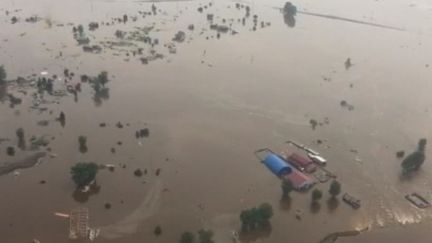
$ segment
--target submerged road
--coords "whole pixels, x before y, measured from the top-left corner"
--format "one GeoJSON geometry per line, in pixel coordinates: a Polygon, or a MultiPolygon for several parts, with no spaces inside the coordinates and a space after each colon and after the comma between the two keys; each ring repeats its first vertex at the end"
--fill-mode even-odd
{"type": "Polygon", "coordinates": [[[366,25],[383,28],[401,31],[405,31],[405,29],[398,27],[391,26],[379,24],[371,22],[364,21],[347,18],[324,14],[301,11],[298,11],[297,13],[306,15],[320,17],[324,18],[337,20],[354,23],[366,25]]]}

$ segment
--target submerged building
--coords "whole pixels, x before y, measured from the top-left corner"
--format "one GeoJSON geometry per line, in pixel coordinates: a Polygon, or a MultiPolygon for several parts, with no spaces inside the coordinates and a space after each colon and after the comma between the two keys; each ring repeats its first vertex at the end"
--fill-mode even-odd
{"type": "Polygon", "coordinates": [[[268,153],[264,160],[262,161],[271,172],[280,178],[284,180],[288,180],[292,183],[293,187],[297,190],[306,190],[313,186],[316,182],[312,178],[298,170],[292,165],[288,163],[280,156],[273,153],[268,153]]]}
{"type": "Polygon", "coordinates": [[[302,156],[296,153],[293,153],[289,156],[288,156],[286,160],[298,169],[306,172],[311,173],[315,171],[317,167],[316,165],[310,158],[302,156]]]}

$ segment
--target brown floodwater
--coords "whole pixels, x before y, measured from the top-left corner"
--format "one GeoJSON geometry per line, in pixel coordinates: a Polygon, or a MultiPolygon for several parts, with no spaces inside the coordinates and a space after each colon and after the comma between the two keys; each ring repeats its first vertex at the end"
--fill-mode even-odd
{"type": "MultiPolygon", "coordinates": [[[[410,239],[426,243],[431,236],[432,216],[430,209],[417,209],[404,199],[405,194],[415,191],[432,200],[432,165],[429,161],[411,178],[401,177],[400,160],[394,155],[397,150],[414,151],[419,138],[431,139],[432,105],[432,4],[426,0],[365,0],[294,1],[299,10],[399,28],[403,31],[298,13],[294,27],[287,26],[280,11],[285,1],[237,1],[251,7],[251,16],[242,24],[245,8],[237,9],[235,1],[156,1],[157,14],[142,17],[141,11],[150,12],[152,3],[132,0],[5,0],[0,2],[0,65],[4,65],[10,81],[46,71],[59,76],[54,85],[54,90],[65,90],[63,71],[66,67],[76,75],[71,82],[78,82],[81,74],[93,76],[104,70],[109,72],[109,97],[97,101],[89,85],[85,84],[75,101],[73,94],[55,98],[46,94],[42,111],[33,108],[35,87],[19,88],[12,81],[6,91],[22,99],[22,104],[11,107],[5,97],[0,98],[0,138],[11,139],[0,143],[0,162],[14,162],[32,153],[18,150],[15,157],[6,155],[6,147],[17,143],[15,129],[23,127],[26,137],[46,135],[50,140],[49,146],[55,156],[47,157],[36,166],[0,177],[0,242],[68,242],[68,220],[54,216],[54,212],[66,213],[79,206],[89,207],[91,226],[102,230],[96,242],[178,242],[182,232],[205,228],[213,230],[215,242],[231,242],[231,231],[240,229],[239,212],[267,201],[274,209],[271,232],[253,238],[258,242],[317,243],[329,233],[357,229],[370,229],[357,238],[363,242],[407,242],[401,235],[411,235],[410,239]],[[318,211],[310,212],[310,193],[293,193],[290,203],[281,202],[280,181],[255,159],[253,151],[266,146],[276,151],[285,150],[284,141],[290,139],[308,144],[329,160],[327,168],[337,175],[343,190],[361,199],[362,207],[355,211],[342,202],[334,209],[327,205],[329,183],[317,184],[325,192],[318,211]],[[75,162],[90,162],[116,165],[115,171],[101,170],[97,176],[99,191],[86,199],[74,197],[74,186],[69,170],[75,162]],[[127,41],[107,47],[107,41],[116,42],[115,30],[130,31],[153,26],[148,35],[160,42],[153,47],[141,41],[127,41]],[[101,53],[85,53],[73,38],[72,27],[82,23],[91,43],[104,47],[101,53]],[[214,13],[214,23],[228,25],[238,33],[221,33],[211,30],[206,16],[214,13]],[[80,134],[88,137],[88,153],[79,153],[77,141],[80,134]],[[165,57],[142,64],[140,58],[151,56],[151,49],[165,57]],[[150,137],[137,140],[134,133],[141,128],[150,129],[150,137]],[[91,21],[110,23],[90,32],[87,27],[91,21]],[[172,38],[181,29],[187,36],[182,43],[173,42],[172,38]],[[67,115],[64,128],[55,119],[62,110],[67,115]],[[34,24],[23,20],[35,14],[42,19],[34,24]],[[126,23],[112,22],[112,18],[122,18],[125,13],[130,17],[126,23]],[[154,236],[153,231],[158,224],[162,227],[162,236],[154,236]],[[136,178],[133,172],[139,168],[149,172],[136,178]],[[312,130],[310,118],[324,123],[312,130]],[[170,53],[165,44],[175,43],[176,53],[170,53]],[[347,70],[344,65],[346,58],[351,58],[353,66],[347,70]],[[295,218],[296,210],[303,210],[302,221],[295,218]],[[353,106],[352,111],[340,105],[342,100],[353,106]],[[253,31],[253,17],[257,13],[258,27],[253,31]],[[48,126],[37,125],[40,120],[49,120],[48,126]],[[10,23],[13,16],[18,16],[18,23],[10,23]],[[143,47],[143,55],[132,54],[143,47]],[[111,209],[105,209],[104,203],[111,203],[111,209]],[[196,10],[204,5],[203,14],[196,10]],[[187,30],[192,23],[195,30],[187,30]],[[115,126],[120,121],[124,128],[115,126]]],[[[427,147],[427,158],[432,157],[427,147]]]]}

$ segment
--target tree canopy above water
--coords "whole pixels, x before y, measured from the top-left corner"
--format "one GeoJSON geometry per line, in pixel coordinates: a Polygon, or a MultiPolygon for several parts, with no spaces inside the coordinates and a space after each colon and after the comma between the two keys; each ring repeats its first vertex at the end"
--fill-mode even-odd
{"type": "Polygon", "coordinates": [[[405,172],[409,172],[418,170],[424,162],[426,157],[424,153],[426,144],[427,144],[427,140],[425,139],[420,139],[418,145],[418,150],[414,152],[407,156],[403,161],[401,165],[404,171],[405,172]]]}
{"type": "Polygon", "coordinates": [[[71,167],[72,180],[74,181],[76,185],[80,188],[90,184],[91,182],[95,180],[97,172],[98,172],[98,166],[94,163],[77,163],[77,164],[71,167]]]}

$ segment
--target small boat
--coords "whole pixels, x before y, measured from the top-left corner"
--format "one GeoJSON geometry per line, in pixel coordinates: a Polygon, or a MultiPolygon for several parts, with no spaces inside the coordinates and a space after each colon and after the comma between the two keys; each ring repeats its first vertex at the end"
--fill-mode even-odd
{"type": "Polygon", "coordinates": [[[358,199],[352,196],[347,193],[345,193],[342,198],[344,202],[345,202],[355,209],[357,209],[361,207],[361,201],[358,199]]]}
{"type": "Polygon", "coordinates": [[[406,194],[405,198],[417,207],[422,209],[427,208],[431,206],[430,202],[428,201],[422,196],[417,193],[412,193],[407,195],[406,194]]]}

